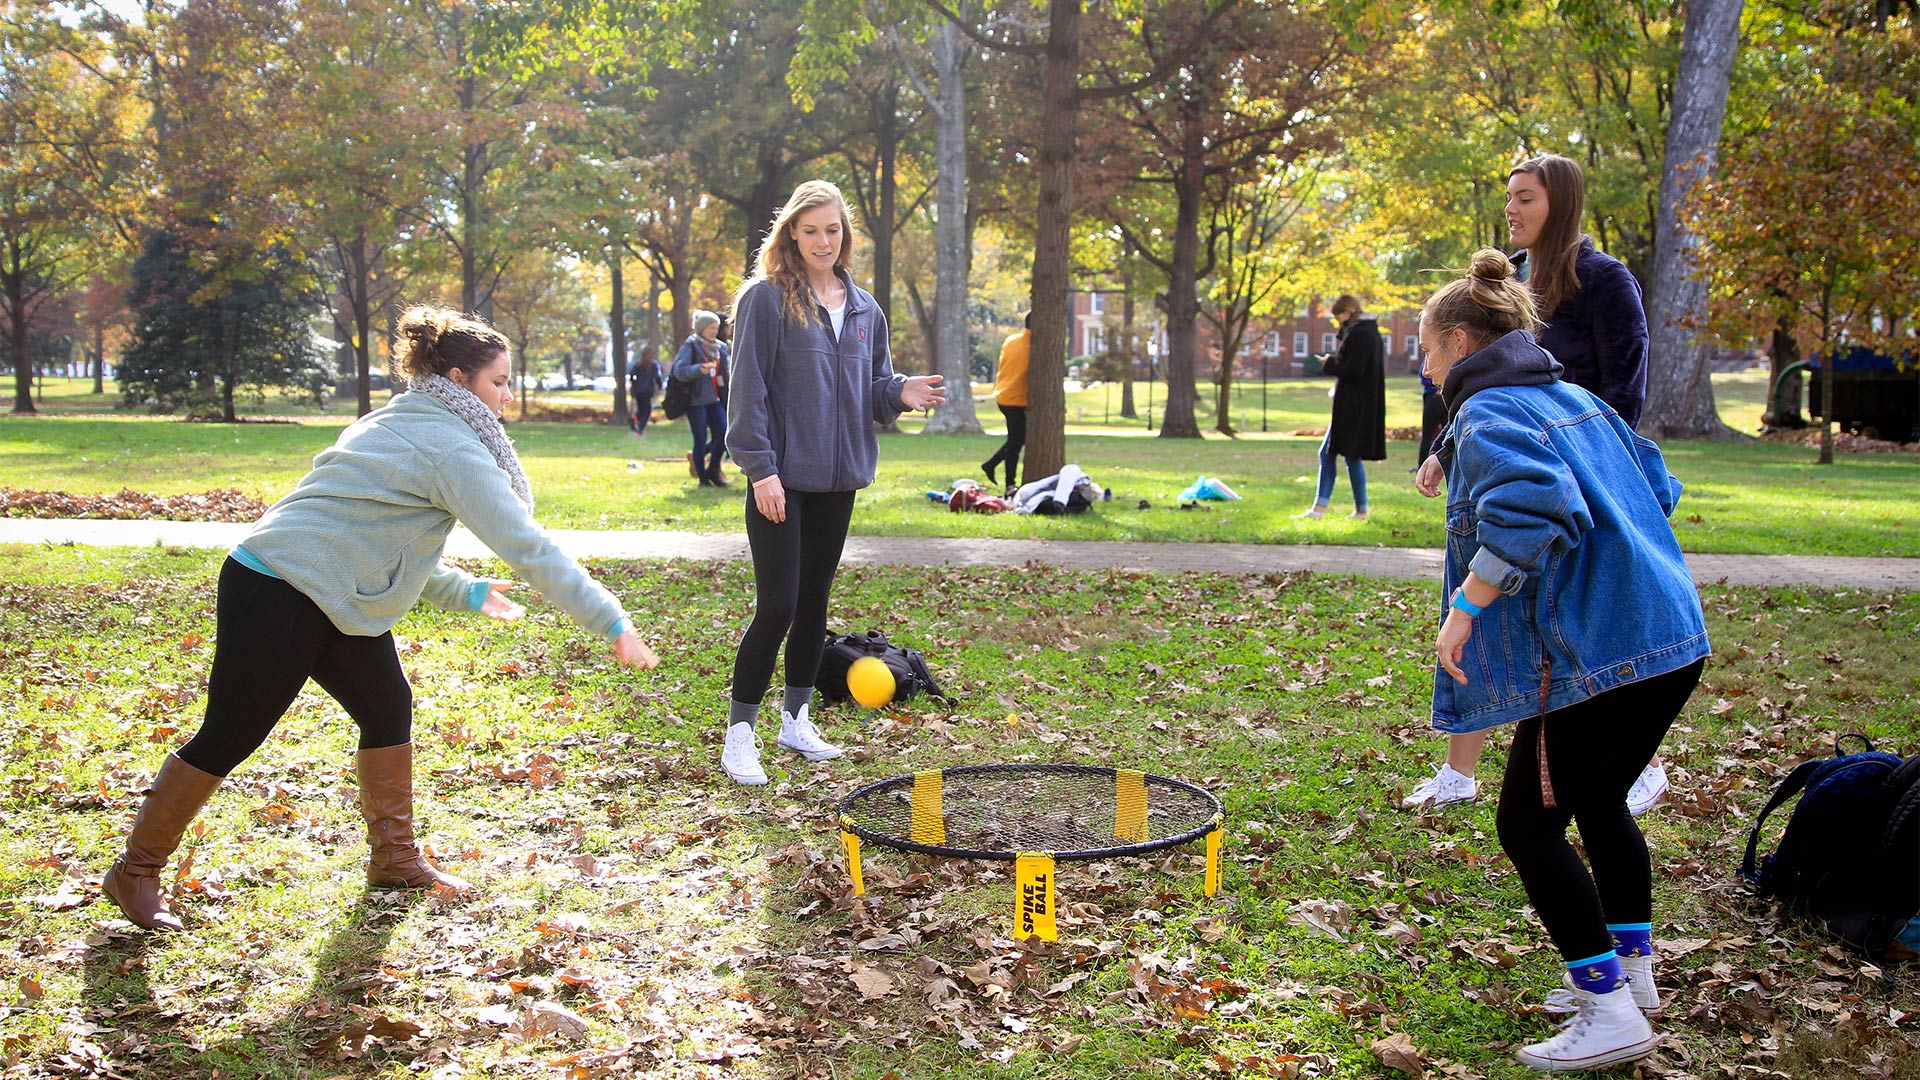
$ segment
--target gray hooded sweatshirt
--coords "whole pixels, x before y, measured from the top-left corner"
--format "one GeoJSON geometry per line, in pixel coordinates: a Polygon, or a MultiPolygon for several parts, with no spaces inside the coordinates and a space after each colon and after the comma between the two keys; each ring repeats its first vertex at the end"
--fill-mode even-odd
{"type": "Polygon", "coordinates": [[[836,340],[826,310],[816,307],[814,320],[806,324],[791,324],[783,315],[778,285],[762,280],[744,290],[734,308],[735,336],[726,446],[734,462],[753,482],[778,474],[784,488],[800,491],[850,491],[870,485],[876,473],[878,445],[873,425],[890,423],[905,409],[901,396],[905,378],[891,369],[887,322],[871,295],[854,284],[844,270],[835,270],[848,291],[844,323],[836,340]]]}

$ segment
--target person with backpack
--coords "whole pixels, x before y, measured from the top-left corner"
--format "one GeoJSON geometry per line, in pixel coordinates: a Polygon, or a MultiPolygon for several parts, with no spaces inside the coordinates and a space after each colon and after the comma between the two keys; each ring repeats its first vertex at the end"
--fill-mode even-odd
{"type": "Polygon", "coordinates": [[[400,315],[392,351],[395,368],[409,374],[408,390],[346,428],[291,493],[272,505],[222,564],[216,592],[216,630],[204,719],[195,735],[165,760],[147,793],[121,854],[102,879],[102,893],[142,929],[182,929],[164,894],[160,874],[193,819],[223,781],[261,746],[310,678],[341,704],[360,729],[355,771],[370,850],[366,882],[384,888],[469,890],[468,882],[438,869],[416,843],[413,806],[412,692],[390,630],[422,597],[440,607],[513,621],[525,610],[504,594],[514,583],[476,578],[440,562],[445,541],[456,522],[465,525],[540,592],[607,644],[619,665],[653,668],[658,659],[639,638],[618,599],[550,541],[532,516],[532,490],[500,419],[512,397],[507,341],[494,327],[455,311],[416,306],[400,315]]]}
{"type": "Polygon", "coordinates": [[[1625,803],[1630,787],[1692,694],[1710,649],[1700,599],[1668,520],[1682,491],[1659,451],[1599,397],[1562,379],[1563,367],[1538,344],[1535,299],[1501,251],[1481,249],[1464,276],[1440,288],[1423,308],[1419,331],[1427,375],[1441,387],[1453,444],[1446,476],[1448,537],[1432,711],[1434,726],[1453,735],[1517,724],[1496,817],[1499,839],[1563,960],[1576,1015],[1557,1035],[1516,1052],[1521,1063],[1547,1072],[1586,1069],[1639,1059],[1657,1042],[1642,1011],[1658,1008],[1652,954],[1652,874],[1645,841],[1625,803]],[[1577,822],[1588,855],[1585,863],[1565,837],[1568,824],[1577,822]]]}
{"type": "Polygon", "coordinates": [[[814,762],[837,758],[843,751],[824,740],[808,714],[825,642],[830,590],[850,523],[856,492],[875,479],[878,451],[874,425],[890,423],[903,411],[929,408],[946,400],[941,375],[907,377],[892,370],[887,322],[875,299],[851,280],[851,217],[838,187],[815,179],[799,185],[782,208],[733,304],[736,344],[727,445],[735,463],[751,483],[744,511],[756,585],[754,613],[735,654],[722,765],[739,784],[766,784],[754,725],[784,641],[785,683],[778,744],[814,762]]]}
{"type": "Polygon", "coordinates": [[[670,377],[691,389],[686,412],[692,435],[691,469],[702,487],[730,487],[719,470],[727,415],[720,396],[724,358],[718,338],[720,319],[714,312],[700,310],[692,314],[693,331],[676,354],[670,377]]]}
{"type": "Polygon", "coordinates": [[[629,389],[632,409],[630,427],[636,436],[642,436],[650,421],[654,398],[658,393],[664,379],[654,348],[650,345],[643,348],[629,371],[629,389]]]}
{"type": "MultiPolygon", "coordinates": [[[[1564,367],[1563,380],[1601,397],[1632,429],[1645,403],[1649,337],[1639,284],[1625,265],[1601,251],[1580,229],[1584,213],[1584,176],[1578,162],[1559,154],[1542,154],[1519,163],[1509,172],[1506,212],[1511,242],[1519,249],[1510,260],[1533,295],[1544,319],[1537,342],[1564,367]]],[[[1450,738],[1446,762],[1404,798],[1404,809],[1469,801],[1477,797],[1476,766],[1485,746],[1485,733],[1450,738]]],[[[1664,767],[1657,757],[1646,764],[1629,794],[1629,807],[1637,817],[1653,807],[1670,787],[1664,767]]],[[[1424,496],[1438,496],[1447,441],[1444,430],[1423,447],[1416,486],[1424,496]]]]}

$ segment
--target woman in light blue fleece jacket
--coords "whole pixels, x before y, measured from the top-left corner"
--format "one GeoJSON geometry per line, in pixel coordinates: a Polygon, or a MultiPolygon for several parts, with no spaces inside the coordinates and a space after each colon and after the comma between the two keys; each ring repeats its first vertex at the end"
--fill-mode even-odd
{"type": "Polygon", "coordinates": [[[851,229],[846,203],[835,185],[817,180],[801,184],[786,203],[758,254],[756,274],[742,286],[733,307],[736,343],[728,402],[727,449],[751,484],[744,511],[757,588],[754,615],[737,651],[722,764],[729,776],[740,784],[765,784],[753,725],[784,640],[786,683],[779,744],[815,762],[837,758],[842,751],[823,740],[807,713],[823,647],[830,589],[850,523],[856,490],[872,483],[878,459],[874,425],[944,401],[940,375],[905,377],[892,371],[886,319],[872,296],[854,284],[849,274],[851,229]]]}
{"type": "Polygon", "coordinates": [[[634,632],[618,600],[548,540],[532,516],[532,491],[499,419],[511,399],[507,341],[491,326],[449,310],[417,307],[401,316],[392,357],[411,378],[409,391],[348,427],[294,490],[270,508],[222,566],[217,593],[216,635],[205,717],[200,732],[165,761],[142,806],[123,853],[103,878],[103,891],[135,924],[150,929],[180,929],[161,891],[158,875],[191,821],[226,776],[260,746],[310,677],[341,704],[361,729],[356,765],[371,851],[367,881],[380,887],[468,889],[467,882],[434,868],[415,843],[412,801],[411,693],[389,629],[422,597],[442,607],[513,621],[525,610],[505,595],[512,582],[478,579],[440,563],[444,542],[457,519],[583,626],[608,640],[617,663],[651,668],[658,660],[634,632]]]}

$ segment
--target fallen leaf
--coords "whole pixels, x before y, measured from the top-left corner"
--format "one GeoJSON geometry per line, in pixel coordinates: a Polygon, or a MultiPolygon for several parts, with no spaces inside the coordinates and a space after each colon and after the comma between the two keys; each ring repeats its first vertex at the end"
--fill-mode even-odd
{"type": "Polygon", "coordinates": [[[880,968],[868,966],[857,966],[849,976],[864,1000],[876,1000],[893,994],[897,991],[893,978],[880,968]]]}
{"type": "Polygon", "coordinates": [[[1374,1041],[1368,1048],[1383,1066],[1421,1078],[1426,1077],[1425,1052],[1413,1044],[1409,1036],[1402,1032],[1374,1041]]]}

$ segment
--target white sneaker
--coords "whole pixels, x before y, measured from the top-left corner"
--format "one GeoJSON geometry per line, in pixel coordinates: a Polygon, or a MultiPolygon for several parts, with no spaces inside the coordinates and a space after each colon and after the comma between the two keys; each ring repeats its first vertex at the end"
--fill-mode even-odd
{"type": "Polygon", "coordinates": [[[728,725],[722,759],[723,768],[735,782],[744,785],[765,785],[769,780],[761,765],[759,752],[760,740],[752,724],[740,723],[728,725]]]}
{"type": "Polygon", "coordinates": [[[777,743],[780,747],[798,752],[807,760],[816,762],[831,760],[842,756],[843,751],[824,740],[816,727],[808,717],[808,706],[804,704],[796,715],[782,710],[782,724],[777,743]]]}
{"type": "Polygon", "coordinates": [[[1577,1014],[1550,1039],[1521,1048],[1515,1055],[1518,1061],[1534,1069],[1554,1072],[1586,1070],[1639,1059],[1651,1052],[1659,1041],[1646,1018],[1636,1006],[1629,988],[1624,986],[1603,995],[1576,989],[1577,1014]]]}
{"type": "Polygon", "coordinates": [[[1326,517],[1327,507],[1316,504],[1307,510],[1293,515],[1293,519],[1320,519],[1326,517]]]}
{"type": "Polygon", "coordinates": [[[1348,514],[1348,518],[1358,521],[1364,522],[1369,520],[1369,512],[1357,510],[1348,514]]]}
{"type": "Polygon", "coordinates": [[[1436,807],[1453,803],[1471,801],[1477,797],[1477,781],[1443,764],[1435,775],[1421,782],[1403,799],[1402,809],[1415,809],[1430,802],[1436,807]]]}
{"type": "Polygon", "coordinates": [[[1656,805],[1669,789],[1669,782],[1663,764],[1650,764],[1644,769],[1631,786],[1626,801],[1631,816],[1641,816],[1656,805]]]}
{"type": "MultiPolygon", "coordinates": [[[[1643,1014],[1651,1016],[1660,1012],[1664,1005],[1654,981],[1652,970],[1654,957],[1649,956],[1636,957],[1620,957],[1619,961],[1628,980],[1628,988],[1635,1005],[1643,1014]]],[[[1574,1013],[1579,1007],[1577,992],[1570,973],[1563,973],[1562,986],[1548,992],[1544,1001],[1544,1010],[1550,1013],[1574,1013]]]]}

